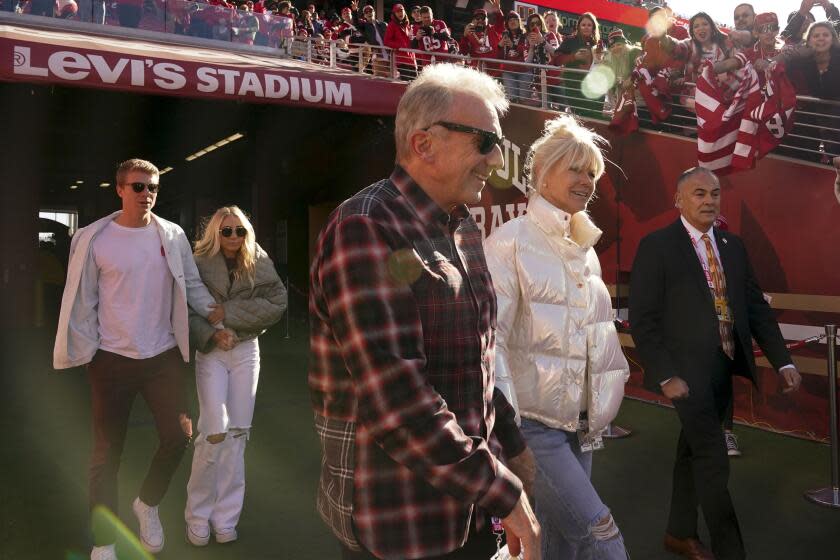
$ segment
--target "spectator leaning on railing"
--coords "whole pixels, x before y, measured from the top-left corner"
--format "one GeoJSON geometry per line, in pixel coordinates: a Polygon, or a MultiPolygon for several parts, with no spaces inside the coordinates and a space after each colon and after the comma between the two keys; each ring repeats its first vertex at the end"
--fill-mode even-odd
{"type": "Polygon", "coordinates": [[[737,70],[744,67],[750,62],[758,73],[762,86],[765,82],[765,72],[769,67],[774,57],[779,54],[782,44],[779,40],[779,22],[776,13],[768,12],[755,16],[752,33],[756,40],[753,46],[739,51],[729,58],[714,64],[714,71],[718,74],[737,70]]]}
{"type": "MultiPolygon", "coordinates": [[[[831,22],[818,22],[811,25],[806,36],[806,47],[785,51],[782,56],[785,61],[788,73],[797,93],[832,101],[840,101],[840,41],[836,30],[831,22]]],[[[827,152],[819,156],[822,163],[828,163],[830,154],[835,155],[840,154],[840,136],[834,131],[840,123],[840,106],[833,104],[813,102],[807,102],[804,107],[819,115],[812,124],[817,125],[817,135],[821,142],[816,146],[818,150],[827,152]]],[[[803,114],[803,119],[811,117],[803,114]]]]}
{"type": "Polygon", "coordinates": [[[798,93],[829,100],[840,100],[840,42],[837,32],[831,22],[819,22],[811,25],[807,33],[806,40],[807,48],[793,51],[787,61],[788,70],[798,93]]]}
{"type": "MultiPolygon", "coordinates": [[[[674,60],[684,63],[684,77],[687,82],[696,83],[697,77],[702,69],[703,62],[708,61],[713,64],[729,58],[732,54],[733,45],[720,30],[710,16],[704,12],[700,12],[691,17],[689,24],[690,39],[677,41],[665,34],[661,39],[666,51],[670,52],[674,60]]],[[[693,85],[683,90],[682,102],[684,106],[693,111],[695,89],[693,85]]]]}

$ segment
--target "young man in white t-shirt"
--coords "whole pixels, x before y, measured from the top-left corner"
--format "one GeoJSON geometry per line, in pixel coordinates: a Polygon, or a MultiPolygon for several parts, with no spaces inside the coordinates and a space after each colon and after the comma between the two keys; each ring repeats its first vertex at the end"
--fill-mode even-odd
{"type": "MultiPolygon", "coordinates": [[[[117,476],[132,403],[139,392],[153,414],[160,443],[132,508],[139,522],[141,544],[150,552],[160,552],[165,541],[157,510],[192,435],[183,384],[183,363],[189,359],[188,305],[214,323],[220,322],[224,315],[200,279],[185,232],[177,225],[152,214],[160,186],[158,169],[148,161],[131,159],[118,166],[115,189],[122,202],[122,210],[81,229],[74,235],[54,354],[54,364],[57,369],[87,365],[92,395],[94,442],[89,474],[90,510],[102,506],[117,514],[117,476]]],[[[96,534],[91,560],[116,560],[113,535],[96,534]]],[[[229,331],[219,330],[220,338],[229,331]]]]}

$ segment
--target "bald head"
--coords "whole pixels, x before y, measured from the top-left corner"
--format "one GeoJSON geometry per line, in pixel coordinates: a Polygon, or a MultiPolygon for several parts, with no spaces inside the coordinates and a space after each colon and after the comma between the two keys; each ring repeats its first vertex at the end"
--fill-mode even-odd
{"type": "Polygon", "coordinates": [[[677,180],[677,189],[680,190],[690,179],[697,178],[702,178],[714,184],[719,186],[719,180],[715,173],[708,168],[697,166],[688,169],[681,173],[677,180]]]}
{"type": "Polygon", "coordinates": [[[677,180],[677,191],[675,197],[675,205],[679,210],[681,214],[693,227],[702,232],[707,232],[713,225],[720,213],[720,198],[721,190],[719,181],[716,175],[707,168],[699,167],[694,167],[683,172],[677,180]]]}

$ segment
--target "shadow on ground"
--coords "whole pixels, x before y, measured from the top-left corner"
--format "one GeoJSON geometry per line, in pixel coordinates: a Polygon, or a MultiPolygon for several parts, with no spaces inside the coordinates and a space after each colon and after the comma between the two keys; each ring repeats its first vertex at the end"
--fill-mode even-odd
{"type": "MultiPolygon", "coordinates": [[[[0,560],[40,560],[88,558],[86,469],[91,442],[88,389],[83,368],[58,373],[51,369],[52,332],[34,331],[3,334],[3,390],[0,396],[0,427],[3,437],[0,454],[4,483],[0,492],[0,560]]],[[[196,549],[184,542],[183,505],[192,451],[188,452],[160,509],[168,541],[160,560],[217,560],[252,559],[324,560],[340,557],[336,543],[314,511],[314,495],[319,469],[319,449],[312,425],[306,381],[308,343],[304,331],[286,340],[278,330],[262,337],[262,369],[252,436],[247,452],[247,494],[238,543],[196,549]]],[[[765,559],[826,559],[840,556],[840,512],[813,506],[802,499],[803,490],[828,485],[829,453],[827,446],[747,428],[738,428],[744,456],[732,462],[731,486],[750,557],[765,559]]],[[[634,560],[671,558],[660,549],[667,512],[671,461],[675,448],[677,421],[671,410],[626,399],[618,420],[635,431],[631,438],[608,442],[607,449],[595,455],[594,483],[620,525],[634,560]]],[[[151,418],[140,398],[133,410],[120,481],[122,518],[130,528],[137,529],[129,508],[157,442],[151,418]]]]}

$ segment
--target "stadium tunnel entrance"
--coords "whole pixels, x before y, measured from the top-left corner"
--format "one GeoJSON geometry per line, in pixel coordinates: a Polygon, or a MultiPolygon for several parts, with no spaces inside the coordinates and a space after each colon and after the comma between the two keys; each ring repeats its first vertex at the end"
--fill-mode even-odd
{"type": "Polygon", "coordinates": [[[115,191],[114,172],[118,163],[133,156],[148,159],[163,171],[155,214],[180,224],[192,240],[197,236],[201,220],[222,205],[238,204],[252,218],[260,245],[271,255],[282,277],[290,286],[290,315],[305,318],[309,258],[312,243],[329,213],[342,199],[389,173],[394,161],[393,118],[302,108],[123,93],[90,89],[10,83],[0,83],[0,102],[6,109],[0,154],[0,222],[5,239],[15,240],[2,253],[2,328],[54,327],[58,314],[72,232],[121,207],[115,191]]]}

